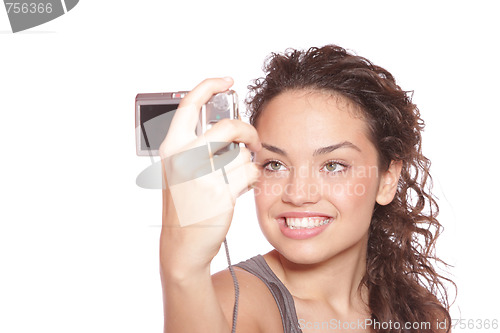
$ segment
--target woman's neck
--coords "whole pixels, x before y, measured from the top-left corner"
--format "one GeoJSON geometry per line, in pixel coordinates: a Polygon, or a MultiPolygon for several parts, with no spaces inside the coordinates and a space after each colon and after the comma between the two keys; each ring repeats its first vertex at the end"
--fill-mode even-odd
{"type": "Polygon", "coordinates": [[[264,256],[269,265],[294,297],[301,300],[323,302],[329,305],[334,312],[342,316],[354,312],[370,314],[367,306],[368,294],[366,287],[360,285],[366,270],[366,255],[368,234],[359,242],[350,248],[323,262],[307,265],[296,264],[288,260],[275,249],[264,256]]]}

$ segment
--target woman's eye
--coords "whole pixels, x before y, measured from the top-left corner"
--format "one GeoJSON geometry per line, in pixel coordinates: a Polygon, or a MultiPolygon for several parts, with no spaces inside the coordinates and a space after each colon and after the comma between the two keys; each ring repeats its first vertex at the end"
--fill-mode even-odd
{"type": "Polygon", "coordinates": [[[329,172],[338,172],[344,170],[346,167],[343,165],[339,163],[335,162],[327,162],[329,163],[325,164],[324,169],[325,170],[329,172]]]}
{"type": "Polygon", "coordinates": [[[268,162],[264,167],[266,170],[273,171],[283,171],[284,167],[280,162],[276,161],[270,161],[272,162],[268,162]]]}

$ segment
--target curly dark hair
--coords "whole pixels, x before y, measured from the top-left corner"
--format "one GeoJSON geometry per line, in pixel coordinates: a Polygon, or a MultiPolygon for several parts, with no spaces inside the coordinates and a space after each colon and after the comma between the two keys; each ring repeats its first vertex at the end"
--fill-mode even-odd
{"type": "Polygon", "coordinates": [[[417,106],[411,102],[411,92],[402,90],[396,83],[393,75],[383,68],[375,65],[365,58],[350,53],[334,44],[318,48],[311,48],[306,51],[289,49],[283,54],[273,53],[266,61],[264,68],[266,76],[258,79],[248,87],[250,91],[246,101],[250,115],[250,121],[255,127],[266,103],[284,91],[299,90],[326,91],[346,98],[359,107],[369,128],[371,139],[377,150],[380,170],[386,170],[392,161],[402,161],[402,169],[395,198],[390,204],[384,206],[376,204],[370,227],[367,254],[366,272],[360,286],[365,285],[369,292],[369,305],[373,319],[381,323],[398,322],[402,324],[400,329],[377,329],[376,332],[403,332],[404,323],[431,323],[431,327],[414,329],[409,332],[433,332],[442,331],[435,327],[436,321],[446,319],[448,332],[451,325],[448,297],[445,280],[456,286],[451,280],[439,274],[433,264],[440,263],[447,265],[435,255],[435,243],[443,228],[436,218],[439,211],[438,204],[431,193],[432,181],[429,173],[430,161],[422,154],[421,143],[424,124],[417,106]]]}

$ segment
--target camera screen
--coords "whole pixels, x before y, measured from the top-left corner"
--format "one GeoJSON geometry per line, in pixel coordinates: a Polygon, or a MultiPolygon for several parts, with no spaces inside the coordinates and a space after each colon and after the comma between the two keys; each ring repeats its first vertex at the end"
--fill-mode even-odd
{"type": "Polygon", "coordinates": [[[141,144],[141,149],[146,150],[150,149],[153,150],[158,150],[160,145],[165,138],[169,128],[172,119],[178,106],[178,104],[157,104],[155,105],[141,105],[140,110],[141,144]]]}

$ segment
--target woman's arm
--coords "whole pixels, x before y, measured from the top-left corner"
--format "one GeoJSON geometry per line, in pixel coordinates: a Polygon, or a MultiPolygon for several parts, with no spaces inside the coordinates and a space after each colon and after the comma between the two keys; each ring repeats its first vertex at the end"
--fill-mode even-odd
{"type": "MultiPolygon", "coordinates": [[[[172,226],[172,214],[168,214],[168,210],[172,208],[172,204],[167,193],[168,189],[163,193],[164,219],[168,219],[162,229],[160,240],[160,271],[163,290],[164,312],[164,332],[232,332],[229,323],[223,313],[215,293],[211,280],[209,263],[202,265],[195,261],[189,263],[189,255],[181,250],[186,246],[181,239],[175,239],[180,230],[172,230],[172,228],[181,228],[172,226]]],[[[191,246],[196,247],[196,243],[191,246]]]]}
{"type": "Polygon", "coordinates": [[[162,228],[160,240],[160,267],[164,302],[165,332],[230,332],[232,319],[225,315],[212,282],[210,271],[210,263],[220,248],[229,228],[237,195],[249,187],[258,178],[258,170],[251,162],[249,149],[239,147],[239,154],[225,166],[225,174],[218,170],[207,174],[198,170],[204,170],[213,163],[212,158],[198,153],[200,146],[202,153],[211,142],[243,142],[252,150],[260,150],[260,143],[255,128],[238,120],[223,120],[215,125],[201,137],[197,137],[194,133],[199,117],[199,109],[215,93],[227,90],[233,84],[231,79],[207,79],[200,84],[183,99],[173,119],[166,138],[160,147],[163,177],[165,184],[163,191],[163,205],[162,228]]]}

